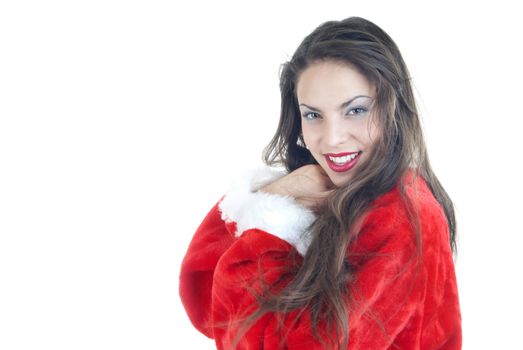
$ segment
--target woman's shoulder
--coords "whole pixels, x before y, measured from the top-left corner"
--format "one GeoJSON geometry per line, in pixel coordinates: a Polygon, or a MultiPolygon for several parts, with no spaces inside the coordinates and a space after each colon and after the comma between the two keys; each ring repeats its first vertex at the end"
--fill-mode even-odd
{"type": "Polygon", "coordinates": [[[375,246],[380,245],[384,242],[402,242],[406,244],[412,244],[416,241],[415,224],[418,218],[423,237],[423,241],[434,238],[434,231],[438,231],[437,236],[448,236],[448,230],[445,213],[440,203],[436,200],[425,179],[420,175],[409,169],[398,181],[392,189],[378,197],[370,204],[369,208],[361,219],[361,223],[358,244],[362,244],[372,249],[369,245],[375,246]]]}
{"type": "Polygon", "coordinates": [[[444,215],[443,209],[433,194],[427,182],[422,175],[418,174],[413,170],[409,168],[401,177],[393,188],[387,192],[381,195],[372,202],[370,206],[370,212],[397,217],[405,217],[408,212],[408,206],[412,203],[413,209],[417,209],[420,214],[440,214],[444,215]]]}

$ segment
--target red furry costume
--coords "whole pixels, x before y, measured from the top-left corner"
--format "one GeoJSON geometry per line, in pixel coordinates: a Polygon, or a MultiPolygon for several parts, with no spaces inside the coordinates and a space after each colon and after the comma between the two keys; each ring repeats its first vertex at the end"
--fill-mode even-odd
{"type": "MultiPolygon", "coordinates": [[[[407,186],[409,197],[419,202],[423,254],[421,266],[416,273],[414,264],[408,263],[417,249],[414,231],[410,224],[397,187],[375,200],[371,211],[365,216],[360,237],[349,246],[351,264],[357,267],[356,276],[348,290],[359,290],[359,307],[349,313],[349,349],[461,349],[461,320],[455,274],[445,214],[421,177],[416,182],[407,186]],[[360,253],[378,253],[371,258],[353,258],[360,253]]],[[[258,260],[261,256],[263,277],[269,283],[278,279],[278,268],[289,262],[284,257],[294,248],[303,256],[309,246],[305,228],[315,219],[314,214],[291,198],[255,191],[286,173],[264,166],[243,175],[210,211],[196,231],[182,264],[180,278],[180,295],[190,320],[199,331],[215,340],[218,349],[229,349],[237,327],[224,328],[213,327],[213,322],[231,321],[256,302],[245,286],[253,286],[258,277],[258,260]]],[[[276,332],[277,323],[274,315],[269,313],[258,320],[241,339],[237,349],[277,349],[283,334],[276,332]]],[[[311,334],[308,310],[300,314],[296,312],[291,313],[294,323],[285,321],[286,349],[323,349],[311,334]]]]}

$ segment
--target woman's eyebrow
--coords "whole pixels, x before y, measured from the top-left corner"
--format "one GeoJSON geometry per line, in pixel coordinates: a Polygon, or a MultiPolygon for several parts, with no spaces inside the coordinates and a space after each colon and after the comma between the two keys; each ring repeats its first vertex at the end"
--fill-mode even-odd
{"type": "MultiPolygon", "coordinates": [[[[370,96],[364,95],[358,95],[343,103],[339,106],[339,109],[342,109],[349,105],[351,102],[357,98],[364,97],[371,98],[370,96]]],[[[318,111],[316,112],[321,112],[321,110],[317,108],[309,106],[303,103],[299,105],[302,106],[304,106],[311,110],[318,111]]]]}

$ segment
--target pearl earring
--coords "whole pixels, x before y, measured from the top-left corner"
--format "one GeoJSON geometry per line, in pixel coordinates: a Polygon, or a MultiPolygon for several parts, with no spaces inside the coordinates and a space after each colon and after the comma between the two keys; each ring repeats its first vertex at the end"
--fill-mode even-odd
{"type": "Polygon", "coordinates": [[[296,144],[301,147],[304,147],[308,149],[308,145],[307,147],[306,145],[303,141],[301,137],[300,136],[297,140],[296,144]]]}

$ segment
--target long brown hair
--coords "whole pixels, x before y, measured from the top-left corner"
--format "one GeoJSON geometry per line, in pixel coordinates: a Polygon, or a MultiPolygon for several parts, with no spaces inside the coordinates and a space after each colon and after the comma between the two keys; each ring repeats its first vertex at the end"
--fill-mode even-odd
{"type": "Polygon", "coordinates": [[[372,109],[382,128],[382,132],[366,163],[354,173],[351,182],[332,193],[318,210],[318,219],[308,228],[313,239],[300,265],[282,275],[282,281],[292,275],[290,282],[275,294],[276,285],[266,287],[261,295],[255,295],[260,307],[242,321],[242,326],[232,343],[236,345],[242,335],[253,323],[267,312],[274,312],[277,316],[287,314],[292,311],[306,309],[310,311],[313,335],[324,344],[346,347],[348,343],[348,316],[351,297],[347,285],[356,272],[346,259],[347,248],[357,234],[356,220],[363,215],[372,201],[398,184],[417,235],[418,253],[421,253],[421,231],[413,207],[405,193],[402,181],[407,170],[411,169],[415,176],[422,176],[444,211],[449,229],[451,250],[456,253],[456,225],[453,203],[431,168],[411,84],[411,79],[405,63],[396,44],[387,33],[370,21],[359,17],[352,17],[339,21],[329,21],[320,25],[302,41],[290,60],[284,63],[280,72],[281,110],[279,123],[274,136],[263,152],[263,161],[270,166],[284,166],[289,172],[308,164],[318,164],[304,145],[296,93],[296,85],[301,72],[315,62],[326,60],[349,64],[359,70],[376,88],[376,96],[372,109]],[[327,341],[318,334],[318,323],[325,321],[328,329],[327,341]]]}

